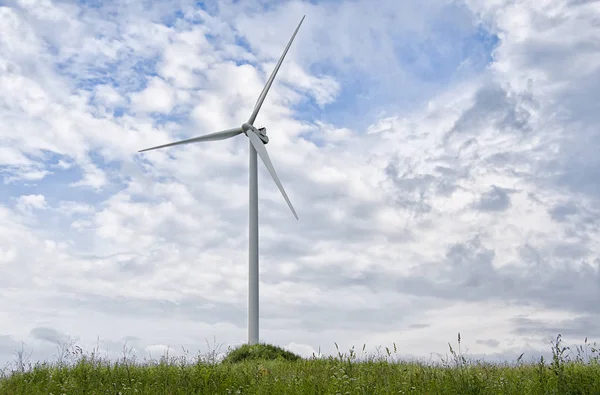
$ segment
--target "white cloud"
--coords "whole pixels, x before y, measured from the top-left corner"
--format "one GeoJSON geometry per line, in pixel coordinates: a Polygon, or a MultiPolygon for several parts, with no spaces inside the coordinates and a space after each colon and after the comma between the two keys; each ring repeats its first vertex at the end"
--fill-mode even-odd
{"type": "Polygon", "coordinates": [[[76,182],[70,184],[69,186],[74,187],[89,187],[99,189],[105,185],[107,181],[104,171],[101,170],[92,164],[86,164],[82,165],[82,169],[85,173],[84,177],[80,180],[76,182]]]}
{"type": "Polygon", "coordinates": [[[156,77],[150,79],[147,86],[142,92],[131,94],[131,100],[134,107],[137,110],[148,112],[154,112],[169,113],[172,109],[174,105],[175,95],[172,88],[161,79],[156,77]]]}
{"type": "Polygon", "coordinates": [[[95,212],[95,208],[91,205],[70,201],[62,201],[58,210],[68,216],[78,214],[90,214],[95,212]]]}
{"type": "Polygon", "coordinates": [[[17,200],[17,208],[21,211],[25,211],[25,212],[29,211],[33,209],[38,209],[38,210],[47,208],[47,203],[45,199],[44,195],[36,194],[38,195],[26,195],[20,196],[17,200]]]}
{"type": "Polygon", "coordinates": [[[396,342],[403,353],[424,357],[442,353],[459,330],[470,352],[499,357],[548,348],[547,337],[562,331],[569,342],[597,335],[600,230],[597,96],[600,70],[594,21],[600,12],[594,3],[576,4],[557,0],[539,3],[467,2],[467,8],[432,2],[416,8],[412,2],[384,1],[376,8],[369,2],[311,4],[293,1],[276,4],[265,14],[256,2],[224,2],[210,15],[186,1],[153,4],[107,2],[99,9],[57,2],[14,2],[0,9],[0,125],[0,172],[5,184],[0,200],[1,297],[6,301],[0,320],[9,323],[0,334],[0,360],[12,359],[12,345],[31,340],[36,346],[34,358],[51,358],[55,350],[47,341],[72,336],[87,350],[95,348],[98,335],[111,356],[118,356],[126,339],[137,353],[160,357],[168,347],[204,351],[204,337],[233,345],[245,341],[247,276],[247,142],[245,137],[137,154],[139,149],[239,125],[246,120],[265,81],[301,15],[308,16],[256,121],[268,127],[270,157],[301,219],[296,223],[264,167],[260,164],[261,338],[307,355],[320,348],[325,355],[365,343],[369,350],[396,342]],[[500,38],[488,68],[475,66],[489,55],[476,37],[482,27],[500,38]],[[457,41],[465,45],[465,58],[453,58],[457,41]],[[177,4],[185,17],[172,20],[177,4]]]}
{"type": "MultiPolygon", "coordinates": [[[[94,100],[100,104],[106,105],[108,107],[112,107],[125,104],[125,100],[119,93],[116,89],[109,85],[99,85],[95,87],[95,91],[94,100]]],[[[153,92],[149,92],[148,91],[149,87],[137,96],[142,101],[142,105],[144,100],[149,100],[143,96],[153,92]]],[[[156,85],[160,83],[160,81],[157,83],[154,78],[153,80],[151,80],[154,85],[156,91],[156,85]]],[[[154,92],[155,93],[161,93],[159,92],[154,92]]]]}

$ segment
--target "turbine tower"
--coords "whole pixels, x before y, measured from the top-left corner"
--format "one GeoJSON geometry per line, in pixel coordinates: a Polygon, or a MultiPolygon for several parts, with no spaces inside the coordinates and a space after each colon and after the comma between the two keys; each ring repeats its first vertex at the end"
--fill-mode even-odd
{"type": "Polygon", "coordinates": [[[249,141],[249,273],[248,282],[249,286],[248,301],[248,344],[257,344],[259,340],[259,268],[258,213],[258,190],[257,153],[263,162],[292,212],[298,221],[298,217],[275,171],[265,147],[269,140],[264,127],[258,129],[253,125],[268,92],[287,53],[305,17],[303,16],[267,82],[258,98],[250,118],[239,127],[176,142],[153,147],[138,151],[141,152],[178,145],[200,142],[223,140],[234,137],[243,133],[248,137],[249,141]]]}

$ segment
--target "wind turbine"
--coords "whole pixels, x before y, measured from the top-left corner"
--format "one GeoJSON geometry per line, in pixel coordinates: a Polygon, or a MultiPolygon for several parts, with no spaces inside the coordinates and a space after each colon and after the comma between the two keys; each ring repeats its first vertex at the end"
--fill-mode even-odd
{"type": "Polygon", "coordinates": [[[265,147],[269,140],[264,127],[258,129],[253,125],[260,109],[280,67],[305,17],[303,16],[292,36],[272,73],[266,83],[256,103],[250,118],[239,127],[167,144],[153,147],[138,151],[141,152],[178,145],[200,142],[213,141],[228,139],[243,133],[249,138],[249,271],[248,318],[248,344],[257,344],[259,340],[259,268],[258,264],[259,258],[258,225],[258,191],[257,152],[280,191],[296,219],[299,219],[275,171],[265,147]]]}

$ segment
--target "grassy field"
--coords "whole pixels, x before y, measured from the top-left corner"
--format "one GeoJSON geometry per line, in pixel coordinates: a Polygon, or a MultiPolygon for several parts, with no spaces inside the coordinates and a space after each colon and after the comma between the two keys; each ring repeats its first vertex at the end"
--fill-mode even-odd
{"type": "Polygon", "coordinates": [[[553,360],[534,363],[523,363],[520,359],[511,364],[492,364],[470,360],[450,347],[451,357],[437,364],[428,364],[394,361],[395,348],[378,355],[359,359],[353,349],[336,357],[297,359],[290,353],[284,355],[264,345],[245,347],[231,352],[225,360],[217,361],[214,354],[193,359],[164,357],[157,361],[137,362],[129,357],[109,363],[92,355],[83,355],[80,349],[75,349],[71,361],[62,360],[53,364],[41,363],[26,367],[23,363],[3,372],[0,382],[0,394],[255,394],[520,394],[578,394],[587,395],[600,394],[600,354],[595,345],[586,344],[572,351],[563,346],[559,335],[552,345],[553,360]]]}

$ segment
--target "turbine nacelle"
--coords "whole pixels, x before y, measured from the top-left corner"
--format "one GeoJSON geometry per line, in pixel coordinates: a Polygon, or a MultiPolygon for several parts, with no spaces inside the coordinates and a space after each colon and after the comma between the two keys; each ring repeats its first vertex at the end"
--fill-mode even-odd
{"type": "Polygon", "coordinates": [[[266,133],[266,127],[263,127],[258,129],[258,133],[259,137],[263,142],[266,146],[267,143],[268,145],[269,139],[266,133]]]}
{"type": "Polygon", "coordinates": [[[241,127],[242,131],[248,136],[248,131],[253,132],[256,134],[265,145],[268,144],[269,140],[267,133],[266,127],[257,128],[247,123],[244,123],[241,127]]]}

